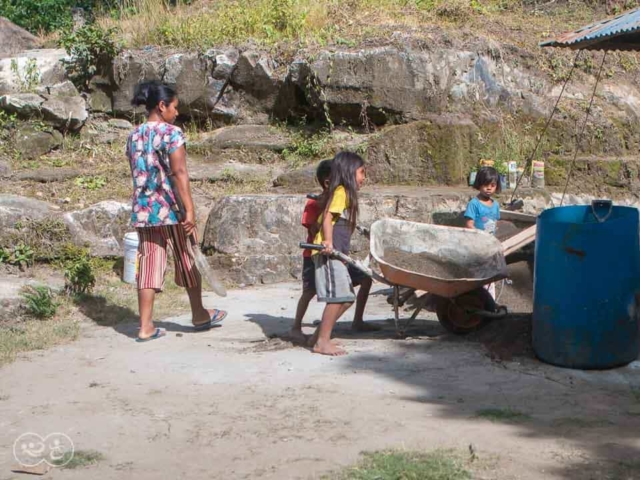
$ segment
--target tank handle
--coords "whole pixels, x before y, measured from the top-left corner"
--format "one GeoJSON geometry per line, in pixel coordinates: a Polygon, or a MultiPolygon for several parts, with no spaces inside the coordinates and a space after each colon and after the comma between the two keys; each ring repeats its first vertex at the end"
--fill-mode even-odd
{"type": "Polygon", "coordinates": [[[605,222],[610,216],[612,212],[613,204],[611,200],[593,200],[591,203],[592,212],[597,221],[601,223],[605,222]],[[605,208],[607,208],[606,214],[602,216],[598,214],[597,210],[600,209],[600,210],[605,208]]]}

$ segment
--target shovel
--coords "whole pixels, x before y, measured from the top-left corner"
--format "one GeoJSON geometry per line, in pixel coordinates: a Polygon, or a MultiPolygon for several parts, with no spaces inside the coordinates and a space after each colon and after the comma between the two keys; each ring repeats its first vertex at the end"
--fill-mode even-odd
{"type": "Polygon", "coordinates": [[[201,276],[209,286],[213,292],[220,296],[225,297],[228,295],[225,287],[220,281],[217,276],[211,268],[206,258],[202,252],[194,234],[189,236],[192,246],[190,253],[201,276]]]}

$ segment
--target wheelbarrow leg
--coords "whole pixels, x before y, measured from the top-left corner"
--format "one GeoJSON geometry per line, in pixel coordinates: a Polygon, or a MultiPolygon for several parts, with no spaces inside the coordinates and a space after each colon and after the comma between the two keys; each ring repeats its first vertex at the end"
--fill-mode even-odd
{"type": "Polygon", "coordinates": [[[400,329],[399,307],[400,299],[400,286],[393,286],[393,296],[394,318],[395,328],[397,336],[402,336],[404,332],[400,329]]]}

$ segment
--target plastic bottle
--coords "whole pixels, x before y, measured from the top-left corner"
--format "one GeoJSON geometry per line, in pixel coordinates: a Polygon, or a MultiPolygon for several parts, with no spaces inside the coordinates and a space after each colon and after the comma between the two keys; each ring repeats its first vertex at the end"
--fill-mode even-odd
{"type": "Polygon", "coordinates": [[[544,171],[544,161],[533,161],[532,168],[531,184],[533,188],[540,189],[545,188],[544,171]]]}

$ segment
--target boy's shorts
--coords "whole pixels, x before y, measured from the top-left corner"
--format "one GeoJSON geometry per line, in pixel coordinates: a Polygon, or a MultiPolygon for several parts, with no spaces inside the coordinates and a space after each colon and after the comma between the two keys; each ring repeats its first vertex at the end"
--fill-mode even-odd
{"type": "MultiPolygon", "coordinates": [[[[312,257],[303,257],[302,279],[303,291],[311,290],[316,291],[315,270],[315,265],[312,257]]],[[[351,265],[347,265],[347,267],[352,284],[355,287],[360,286],[367,277],[364,273],[351,265]]]]}
{"type": "Polygon", "coordinates": [[[353,303],[356,298],[351,278],[347,266],[341,261],[324,255],[318,254],[313,256],[313,260],[315,264],[315,281],[317,297],[318,301],[328,303],[353,303]]]}

